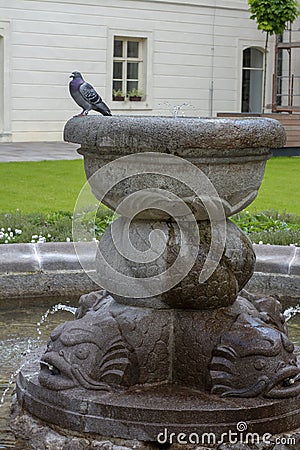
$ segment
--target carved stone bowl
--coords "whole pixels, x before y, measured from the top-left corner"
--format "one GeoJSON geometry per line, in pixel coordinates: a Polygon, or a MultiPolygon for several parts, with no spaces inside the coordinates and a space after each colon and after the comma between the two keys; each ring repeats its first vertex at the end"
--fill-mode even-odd
{"type": "MultiPolygon", "coordinates": [[[[166,190],[184,200],[198,221],[208,219],[207,209],[192,187],[196,185],[214,202],[216,197],[220,197],[225,213],[227,217],[243,209],[255,199],[263,177],[267,159],[271,156],[270,149],[281,147],[285,144],[285,130],[278,121],[267,118],[228,119],[220,118],[188,118],[115,116],[111,117],[89,116],[71,118],[65,126],[64,140],[82,145],[79,152],[84,155],[85,170],[95,196],[114,210],[125,197],[142,189],[156,188],[166,190]],[[92,177],[102,166],[114,160],[113,170],[107,171],[99,177],[92,177]],[[188,167],[182,164],[182,158],[197,167],[206,177],[202,177],[189,171],[188,167]],[[207,191],[207,187],[203,182],[207,176],[217,192],[207,191]],[[130,158],[130,164],[119,157],[137,154],[136,159],[130,158]],[[112,187],[103,199],[103,184],[112,187]],[[184,183],[178,179],[178,174],[186,176],[189,182],[184,183]],[[173,155],[175,158],[167,158],[166,155],[173,155]],[[142,158],[137,156],[143,152],[142,158]]],[[[166,219],[166,214],[158,209],[149,209],[139,218],[166,219]]]]}

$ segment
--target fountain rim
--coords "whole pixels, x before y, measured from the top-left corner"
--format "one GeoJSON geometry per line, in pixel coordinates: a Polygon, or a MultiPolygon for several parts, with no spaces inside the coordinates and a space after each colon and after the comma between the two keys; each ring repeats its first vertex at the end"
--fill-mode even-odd
{"type": "Polygon", "coordinates": [[[125,154],[141,152],[155,152],[176,154],[181,157],[198,156],[209,156],[213,157],[234,155],[239,156],[255,154],[265,155],[270,154],[269,148],[282,148],[285,144],[286,140],[284,127],[276,120],[271,118],[253,117],[241,118],[185,117],[153,116],[130,116],[126,115],[108,116],[91,115],[71,118],[66,124],[64,130],[64,141],[80,144],[84,151],[91,149],[110,151],[125,154]]]}

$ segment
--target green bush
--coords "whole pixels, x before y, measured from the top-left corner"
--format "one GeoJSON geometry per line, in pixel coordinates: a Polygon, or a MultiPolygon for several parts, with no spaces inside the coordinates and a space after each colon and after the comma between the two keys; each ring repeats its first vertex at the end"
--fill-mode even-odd
{"type": "Polygon", "coordinates": [[[248,211],[243,211],[230,218],[234,223],[247,234],[253,243],[259,243],[277,245],[300,245],[300,217],[294,214],[284,212],[280,213],[275,211],[270,210],[268,211],[251,213],[248,211]]]}
{"type": "MultiPolygon", "coordinates": [[[[0,213],[0,243],[35,243],[72,241],[72,223],[73,217],[71,212],[65,211],[60,211],[53,213],[37,213],[23,214],[19,209],[14,213],[0,213]]],[[[85,215],[83,223],[86,231],[90,232],[94,230],[96,239],[100,239],[108,225],[112,222],[114,215],[112,211],[103,206],[98,209],[95,221],[93,213],[85,215]]]]}
{"type": "MultiPolygon", "coordinates": [[[[38,213],[24,214],[18,210],[14,213],[0,213],[0,243],[14,243],[59,242],[72,241],[72,212],[60,211],[53,213],[38,213]]],[[[255,212],[243,211],[230,218],[234,223],[247,234],[253,243],[260,243],[278,245],[300,245],[300,216],[293,214],[284,212],[280,213],[273,211],[255,212]]],[[[94,236],[99,240],[105,231],[108,225],[114,220],[115,216],[113,212],[104,206],[97,209],[96,217],[94,210],[83,214],[80,218],[80,226],[84,234],[88,236],[94,236]]]]}

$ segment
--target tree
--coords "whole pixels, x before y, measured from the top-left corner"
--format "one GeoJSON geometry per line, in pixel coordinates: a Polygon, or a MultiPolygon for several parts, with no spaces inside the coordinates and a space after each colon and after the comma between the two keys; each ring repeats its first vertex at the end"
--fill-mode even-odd
{"type": "Polygon", "coordinates": [[[264,58],[263,81],[263,100],[262,98],[263,113],[265,107],[266,85],[267,63],[267,55],[269,36],[274,34],[279,35],[283,34],[287,22],[292,22],[299,16],[298,4],[298,0],[248,0],[249,10],[251,14],[250,19],[255,20],[257,24],[257,28],[266,33],[264,58]]]}

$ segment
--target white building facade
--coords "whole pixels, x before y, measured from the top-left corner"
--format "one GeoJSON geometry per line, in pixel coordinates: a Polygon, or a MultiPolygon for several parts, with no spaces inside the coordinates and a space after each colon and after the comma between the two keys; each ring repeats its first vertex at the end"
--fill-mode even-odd
{"type": "MultiPolygon", "coordinates": [[[[69,74],[75,70],[80,71],[86,80],[92,84],[110,107],[113,114],[172,115],[177,106],[184,105],[179,112],[187,116],[214,116],[220,112],[261,112],[262,72],[265,34],[257,30],[255,22],[250,19],[247,0],[102,0],[0,0],[0,141],[58,141],[62,139],[62,131],[66,121],[81,110],[70,97],[68,91],[69,74]],[[131,101],[127,95],[133,88],[141,92],[141,101],[131,101]],[[113,89],[123,91],[126,97],[122,102],[113,98],[113,89]]],[[[273,69],[273,38],[271,38],[268,57],[267,95],[266,103],[271,103],[271,85],[273,69]]]]}

